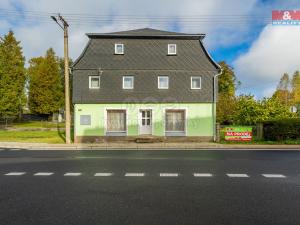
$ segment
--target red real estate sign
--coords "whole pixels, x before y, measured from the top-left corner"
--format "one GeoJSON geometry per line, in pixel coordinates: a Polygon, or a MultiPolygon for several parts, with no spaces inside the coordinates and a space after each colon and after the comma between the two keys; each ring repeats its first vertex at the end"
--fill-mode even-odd
{"type": "Polygon", "coordinates": [[[251,141],[252,139],[252,127],[226,127],[225,130],[225,140],[228,141],[251,141]]]}
{"type": "Polygon", "coordinates": [[[272,13],[272,24],[275,25],[300,25],[300,10],[273,10],[272,13]]]}

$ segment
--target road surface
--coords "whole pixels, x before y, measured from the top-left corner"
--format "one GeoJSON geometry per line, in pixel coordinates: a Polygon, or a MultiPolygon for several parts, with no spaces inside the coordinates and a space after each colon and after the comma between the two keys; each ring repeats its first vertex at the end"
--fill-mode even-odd
{"type": "Polygon", "coordinates": [[[222,151],[178,151],[166,150],[144,151],[31,151],[16,149],[0,149],[0,224],[11,225],[33,225],[88,224],[141,225],[145,224],[158,225],[261,225],[300,225],[300,151],[269,151],[250,151],[246,150],[222,151]]]}

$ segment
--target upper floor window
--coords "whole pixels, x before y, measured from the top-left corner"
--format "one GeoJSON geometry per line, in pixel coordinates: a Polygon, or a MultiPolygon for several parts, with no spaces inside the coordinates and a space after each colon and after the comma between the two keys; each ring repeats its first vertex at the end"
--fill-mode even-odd
{"type": "Polygon", "coordinates": [[[158,76],[158,89],[168,89],[169,87],[169,77],[167,76],[158,76]]]}
{"type": "Polygon", "coordinates": [[[199,76],[192,76],[191,79],[191,89],[201,89],[201,77],[199,76]]]}
{"type": "Polygon", "coordinates": [[[133,89],[134,87],[134,77],[132,76],[123,76],[123,89],[133,89]]]}
{"type": "Polygon", "coordinates": [[[177,48],[176,44],[168,44],[168,55],[176,55],[177,53],[177,48]]]}
{"type": "Polygon", "coordinates": [[[99,89],[100,87],[100,76],[89,76],[89,88],[92,89],[99,89]]]}
{"type": "Polygon", "coordinates": [[[122,44],[116,43],[115,46],[115,54],[124,54],[124,44],[122,44]]]}

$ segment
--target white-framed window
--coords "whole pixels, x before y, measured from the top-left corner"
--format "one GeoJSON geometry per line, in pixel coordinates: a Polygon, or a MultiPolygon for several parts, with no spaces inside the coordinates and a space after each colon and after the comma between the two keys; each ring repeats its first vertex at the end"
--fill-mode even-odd
{"type": "Polygon", "coordinates": [[[124,44],[116,43],[115,46],[115,54],[124,54],[124,44]]]}
{"type": "Polygon", "coordinates": [[[99,89],[100,87],[100,76],[89,76],[89,88],[92,89],[99,89]]]}
{"type": "Polygon", "coordinates": [[[110,110],[107,110],[107,122],[106,120],[107,126],[106,131],[109,132],[126,132],[126,110],[123,110],[114,109],[110,110]]]}
{"type": "Polygon", "coordinates": [[[91,115],[80,115],[80,125],[91,125],[91,115]]]}
{"type": "Polygon", "coordinates": [[[192,76],[191,79],[191,89],[201,89],[201,76],[192,76]]]}
{"type": "Polygon", "coordinates": [[[176,55],[177,53],[177,45],[175,44],[168,44],[168,55],[176,55]]]}
{"type": "Polygon", "coordinates": [[[186,113],[184,109],[170,109],[165,111],[165,131],[168,132],[185,132],[186,119],[185,117],[186,113]]]}
{"type": "Polygon", "coordinates": [[[123,76],[123,89],[133,89],[134,87],[134,76],[123,76]]]}
{"type": "Polygon", "coordinates": [[[158,89],[168,89],[169,87],[169,77],[167,76],[158,76],[158,89]]]}

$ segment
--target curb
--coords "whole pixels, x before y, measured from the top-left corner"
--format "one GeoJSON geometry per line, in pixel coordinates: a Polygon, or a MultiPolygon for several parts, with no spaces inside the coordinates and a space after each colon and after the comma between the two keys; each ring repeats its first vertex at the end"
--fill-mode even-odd
{"type": "Polygon", "coordinates": [[[241,145],[237,144],[233,145],[209,143],[192,143],[188,144],[180,143],[150,144],[149,143],[145,144],[106,143],[100,145],[94,144],[69,144],[71,145],[63,144],[57,144],[35,143],[27,143],[5,142],[0,143],[0,148],[11,148],[15,150],[163,150],[161,149],[168,150],[296,150],[300,150],[300,145],[241,145]]]}

